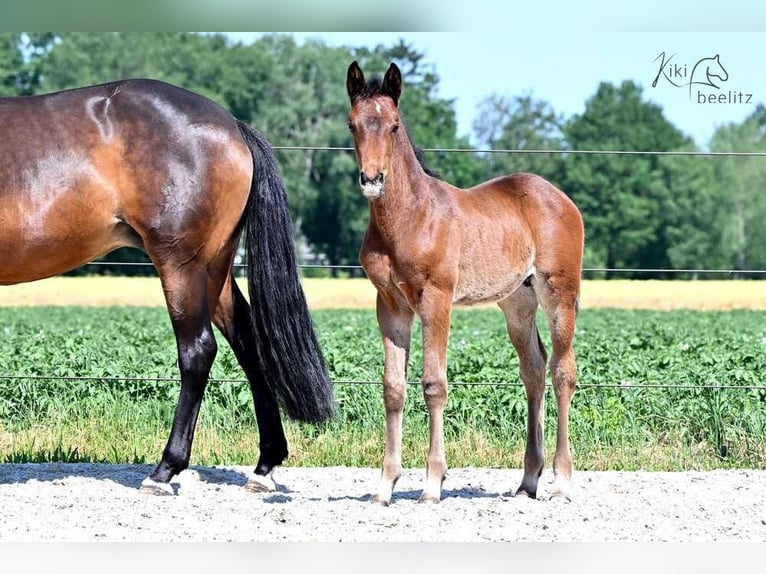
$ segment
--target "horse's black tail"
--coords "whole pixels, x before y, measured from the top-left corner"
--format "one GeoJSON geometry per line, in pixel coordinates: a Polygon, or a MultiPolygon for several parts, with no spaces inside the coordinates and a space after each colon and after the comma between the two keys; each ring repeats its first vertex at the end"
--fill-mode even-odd
{"type": "Polygon", "coordinates": [[[258,361],[266,382],[290,418],[307,422],[321,422],[333,416],[335,411],[333,390],[302,287],[293,239],[293,226],[289,215],[286,193],[276,159],[269,143],[263,135],[238,120],[238,127],[253,156],[253,177],[245,215],[245,232],[248,261],[248,285],[252,318],[258,361]]]}

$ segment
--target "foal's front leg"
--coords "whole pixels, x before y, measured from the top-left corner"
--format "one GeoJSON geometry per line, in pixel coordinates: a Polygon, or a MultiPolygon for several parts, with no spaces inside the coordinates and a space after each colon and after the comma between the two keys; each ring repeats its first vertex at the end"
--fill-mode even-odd
{"type": "Polygon", "coordinates": [[[383,341],[385,354],[384,373],[384,402],[386,418],[385,451],[381,479],[377,493],[372,500],[387,507],[390,502],[393,489],[402,472],[401,454],[403,409],[406,397],[407,369],[410,348],[413,313],[405,302],[383,297],[379,294],[377,298],[377,317],[383,341]]]}
{"type": "Polygon", "coordinates": [[[443,412],[447,402],[448,393],[447,384],[447,348],[450,325],[452,298],[452,293],[434,289],[427,289],[423,291],[419,312],[422,324],[423,348],[423,375],[422,384],[425,401],[429,412],[429,433],[430,443],[427,461],[427,474],[425,487],[420,498],[420,502],[437,503],[441,500],[441,487],[447,471],[447,466],[444,445],[443,412]]]}

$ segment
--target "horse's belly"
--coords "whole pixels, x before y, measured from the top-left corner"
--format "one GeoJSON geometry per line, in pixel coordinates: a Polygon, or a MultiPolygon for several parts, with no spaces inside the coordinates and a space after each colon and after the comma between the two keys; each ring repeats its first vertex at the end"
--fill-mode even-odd
{"type": "Polygon", "coordinates": [[[462,286],[458,285],[454,295],[453,302],[458,305],[471,305],[496,302],[501,300],[507,297],[519,288],[526,278],[526,274],[515,274],[517,275],[507,276],[500,281],[490,282],[482,282],[474,283],[469,286],[462,286]]]}
{"type": "Polygon", "coordinates": [[[521,261],[512,266],[500,258],[489,258],[484,265],[477,263],[461,267],[453,299],[454,304],[467,305],[496,302],[509,296],[527,279],[534,269],[531,261],[521,261]]]}
{"type": "Polygon", "coordinates": [[[5,285],[31,281],[64,273],[114,249],[123,243],[115,233],[115,218],[106,214],[107,210],[103,204],[83,205],[80,201],[68,202],[60,197],[53,197],[46,203],[34,203],[30,201],[11,201],[6,194],[0,197],[0,284],[5,285]]]}
{"type": "Polygon", "coordinates": [[[0,286],[33,281],[57,275],[74,269],[112,250],[97,249],[92,241],[81,243],[73,241],[51,244],[43,242],[32,245],[24,244],[18,241],[8,241],[7,237],[3,237],[0,243],[0,286]]]}

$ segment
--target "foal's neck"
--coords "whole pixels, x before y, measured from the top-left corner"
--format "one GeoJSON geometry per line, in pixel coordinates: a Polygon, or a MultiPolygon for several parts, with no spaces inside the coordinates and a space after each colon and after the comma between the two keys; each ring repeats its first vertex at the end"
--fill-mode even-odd
{"type": "Polygon", "coordinates": [[[401,235],[401,227],[406,226],[411,219],[427,208],[434,178],[427,174],[417,157],[405,129],[400,131],[401,135],[393,150],[383,195],[370,203],[370,222],[376,226],[387,241],[392,241],[401,235]]]}

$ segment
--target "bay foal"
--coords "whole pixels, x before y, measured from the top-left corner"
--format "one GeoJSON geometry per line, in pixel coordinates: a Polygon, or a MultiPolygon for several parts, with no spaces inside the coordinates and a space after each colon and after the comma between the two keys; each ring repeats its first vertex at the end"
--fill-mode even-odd
{"type": "Polygon", "coordinates": [[[369,201],[369,223],[360,252],[361,263],[377,291],[377,317],[384,345],[384,401],[386,413],[385,449],[381,481],[374,501],[387,506],[401,471],[402,418],[413,318],[416,313],[422,321],[423,365],[422,387],[430,418],[430,443],[425,484],[420,501],[438,503],[447,467],[443,436],[443,413],[447,400],[446,356],[452,305],[497,302],[505,315],[510,340],[517,351],[528,404],[527,438],[523,479],[515,494],[535,497],[544,463],[543,440],[544,402],[547,353],[539,336],[535,318],[538,303],[546,314],[552,336],[551,372],[558,409],[554,495],[569,496],[572,466],[568,434],[568,411],[576,383],[575,357],[572,346],[580,285],[584,231],[580,211],[564,193],[541,177],[527,173],[509,174],[464,190],[429,175],[419,161],[400,117],[398,104],[402,89],[401,73],[395,64],[391,64],[383,79],[367,82],[357,62],[352,62],[347,73],[347,91],[351,104],[348,125],[353,135],[361,191],[369,201]]]}

